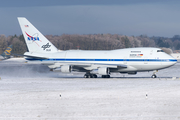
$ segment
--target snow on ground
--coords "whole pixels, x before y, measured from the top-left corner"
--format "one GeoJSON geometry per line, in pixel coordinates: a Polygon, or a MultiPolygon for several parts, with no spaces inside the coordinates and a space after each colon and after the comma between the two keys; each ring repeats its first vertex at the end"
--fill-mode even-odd
{"type": "Polygon", "coordinates": [[[0,78],[1,76],[0,85],[0,120],[37,120],[50,120],[54,119],[61,120],[80,120],[78,119],[87,120],[136,120],[180,120],[180,85],[179,64],[167,69],[157,72],[158,78],[154,79],[150,78],[153,72],[146,72],[131,76],[126,74],[124,78],[122,74],[113,74],[114,78],[106,79],[102,78],[92,79],[86,79],[82,78],[83,74],[77,74],[74,79],[72,74],[68,75],[49,72],[46,67],[39,65],[29,65],[23,64],[19,65],[13,64],[12,65],[4,63],[0,63],[0,78]],[[172,79],[172,77],[177,77],[176,79],[172,79]]]}
{"type": "Polygon", "coordinates": [[[5,61],[18,61],[16,62],[27,61],[22,57],[18,58],[12,58],[4,60],[5,61]]]}

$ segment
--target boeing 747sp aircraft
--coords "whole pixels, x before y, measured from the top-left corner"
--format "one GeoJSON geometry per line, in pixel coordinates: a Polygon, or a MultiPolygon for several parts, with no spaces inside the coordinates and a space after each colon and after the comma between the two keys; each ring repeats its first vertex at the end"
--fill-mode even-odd
{"type": "MultiPolygon", "coordinates": [[[[156,71],[162,69],[169,67],[175,64],[178,61],[158,48],[132,48],[112,50],[102,50],[104,51],[96,50],[67,50],[65,51],[59,50],[29,22],[26,18],[22,17],[17,17],[28,48],[29,52],[23,53],[27,60],[32,61],[38,61],[42,64],[46,65],[50,68],[54,70],[59,69],[65,73],[69,73],[72,71],[85,72],[84,78],[96,78],[98,74],[102,75],[102,78],[109,78],[111,73],[120,73],[135,74],[138,72],[151,71],[156,71]]],[[[156,78],[156,74],[154,72],[152,76],[154,78],[156,78]]]]}
{"type": "Polygon", "coordinates": [[[3,60],[11,58],[12,45],[8,46],[4,52],[0,55],[0,60],[3,60]]]}

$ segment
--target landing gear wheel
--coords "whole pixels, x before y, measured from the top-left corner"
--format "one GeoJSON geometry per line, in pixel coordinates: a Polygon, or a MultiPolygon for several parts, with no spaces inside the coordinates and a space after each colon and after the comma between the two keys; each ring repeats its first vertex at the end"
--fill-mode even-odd
{"type": "Polygon", "coordinates": [[[154,74],[150,77],[152,78],[156,78],[157,77],[156,74],[158,71],[159,70],[156,70],[152,73],[154,74]]]}
{"type": "Polygon", "coordinates": [[[102,78],[110,78],[110,75],[102,75],[102,78]]]}
{"type": "Polygon", "coordinates": [[[84,78],[88,78],[88,75],[86,74],[85,73],[84,78]]]}
{"type": "Polygon", "coordinates": [[[95,74],[91,75],[94,77],[92,78],[97,78],[97,75],[95,74]]]}
{"type": "Polygon", "coordinates": [[[152,78],[156,78],[157,76],[155,74],[150,77],[152,78]]]}
{"type": "Polygon", "coordinates": [[[88,75],[88,78],[92,78],[92,76],[90,75],[88,75]]]}
{"type": "Polygon", "coordinates": [[[97,78],[97,75],[95,74],[86,74],[85,73],[84,78],[97,78]]]}

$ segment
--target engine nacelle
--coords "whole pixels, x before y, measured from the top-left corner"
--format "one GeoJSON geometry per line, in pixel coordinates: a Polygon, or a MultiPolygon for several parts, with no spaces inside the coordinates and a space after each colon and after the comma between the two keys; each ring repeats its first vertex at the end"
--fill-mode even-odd
{"type": "Polygon", "coordinates": [[[102,68],[98,68],[98,74],[103,75],[109,75],[110,73],[109,68],[105,67],[100,67],[102,68]]]}
{"type": "Polygon", "coordinates": [[[61,66],[61,72],[66,73],[70,73],[71,71],[71,66],[69,65],[63,65],[65,66],[61,66]]]}

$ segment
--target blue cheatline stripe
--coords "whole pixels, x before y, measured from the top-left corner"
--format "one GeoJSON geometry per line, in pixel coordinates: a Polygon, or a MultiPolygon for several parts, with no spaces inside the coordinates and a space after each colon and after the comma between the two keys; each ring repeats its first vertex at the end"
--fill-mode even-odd
{"type": "Polygon", "coordinates": [[[65,58],[59,59],[38,59],[30,58],[26,58],[26,60],[31,60],[32,61],[36,60],[45,61],[125,61],[138,62],[142,61],[149,62],[177,62],[177,60],[175,59],[63,59],[65,58]]]}

